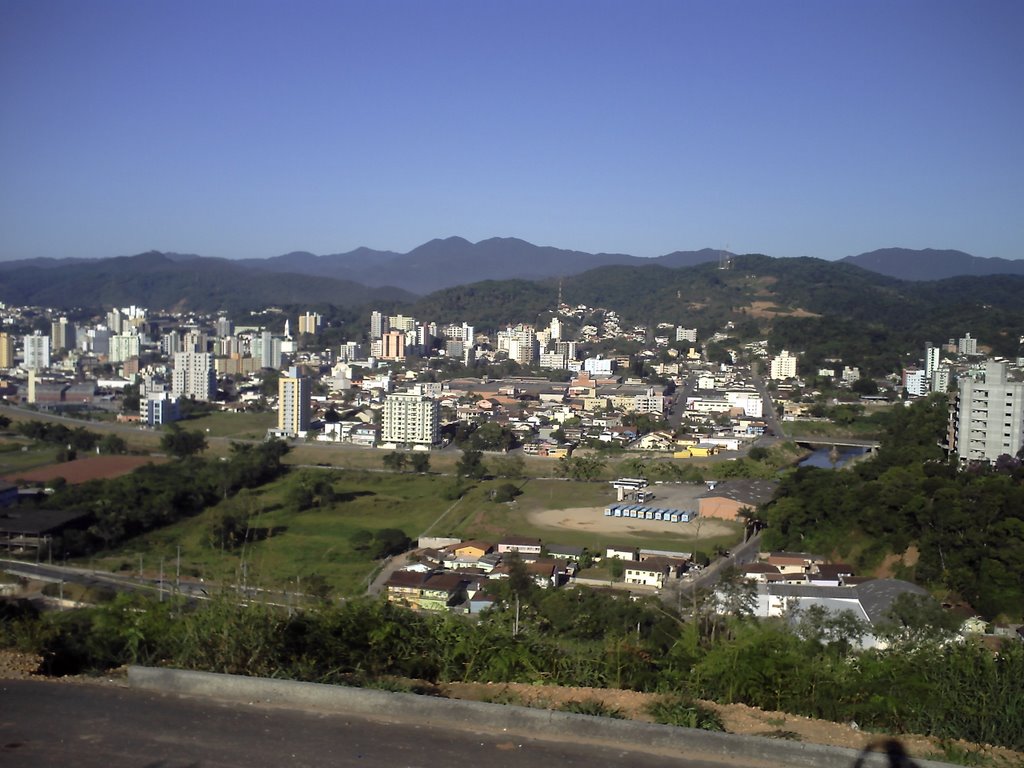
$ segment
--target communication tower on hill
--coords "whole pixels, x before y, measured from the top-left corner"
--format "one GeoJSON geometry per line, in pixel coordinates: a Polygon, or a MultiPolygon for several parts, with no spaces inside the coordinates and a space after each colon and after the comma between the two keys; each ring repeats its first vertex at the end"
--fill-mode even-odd
{"type": "Polygon", "coordinates": [[[728,270],[732,268],[732,255],[728,252],[728,244],[725,249],[721,250],[719,256],[719,270],[728,270]]]}

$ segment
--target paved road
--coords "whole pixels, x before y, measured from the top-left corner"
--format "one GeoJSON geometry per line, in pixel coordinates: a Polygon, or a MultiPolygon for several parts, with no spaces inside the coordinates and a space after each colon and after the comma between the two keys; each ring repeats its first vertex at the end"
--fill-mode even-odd
{"type": "Polygon", "coordinates": [[[0,681],[0,764],[7,768],[225,768],[229,766],[264,768],[328,766],[332,768],[486,766],[517,768],[536,768],[542,764],[562,768],[624,767],[665,768],[721,768],[722,763],[705,760],[693,755],[661,754],[575,743],[569,733],[562,742],[543,741],[506,733],[476,733],[465,730],[425,728],[409,723],[388,723],[351,716],[212,702],[108,686],[31,681],[0,681]]]}

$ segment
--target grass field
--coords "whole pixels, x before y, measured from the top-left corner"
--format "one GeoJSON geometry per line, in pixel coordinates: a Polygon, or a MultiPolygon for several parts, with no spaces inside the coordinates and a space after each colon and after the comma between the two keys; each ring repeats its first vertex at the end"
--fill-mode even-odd
{"type": "Polygon", "coordinates": [[[277,426],[277,415],[271,412],[259,413],[252,412],[234,413],[218,411],[195,418],[191,418],[178,423],[182,428],[189,431],[198,430],[213,438],[229,438],[251,440],[263,440],[268,428],[277,426]]]}
{"type": "Polygon", "coordinates": [[[739,528],[735,537],[701,540],[651,532],[650,537],[625,534],[618,536],[566,529],[563,533],[529,525],[528,515],[532,510],[604,505],[612,496],[607,484],[544,480],[519,481],[524,493],[513,503],[496,503],[490,500],[490,490],[505,481],[485,481],[474,486],[456,503],[443,497],[453,478],[443,476],[336,470],[327,468],[301,470],[265,488],[243,493],[193,518],[133,540],[108,556],[94,559],[95,566],[116,570],[137,570],[140,554],[145,572],[154,576],[163,559],[165,576],[175,569],[180,546],[182,574],[214,581],[239,582],[244,578],[250,584],[291,591],[301,588],[301,580],[317,573],[327,579],[338,595],[362,594],[377,565],[348,544],[355,531],[398,528],[414,539],[422,534],[493,540],[507,534],[535,536],[546,542],[600,548],[612,544],[668,549],[713,549],[716,544],[731,545],[739,536],[739,528]],[[329,473],[338,499],[329,505],[298,512],[288,502],[289,488],[306,474],[329,473]],[[214,522],[227,510],[248,512],[257,540],[233,551],[220,549],[210,538],[214,522]]]}
{"type": "Polygon", "coordinates": [[[36,444],[31,441],[10,437],[0,437],[0,476],[14,476],[18,473],[56,463],[56,457],[60,447],[55,445],[36,444]]]}

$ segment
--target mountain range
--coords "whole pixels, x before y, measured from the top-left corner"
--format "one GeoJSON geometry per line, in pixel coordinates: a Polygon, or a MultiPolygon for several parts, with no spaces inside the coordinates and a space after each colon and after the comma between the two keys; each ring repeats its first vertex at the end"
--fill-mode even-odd
{"type": "MultiPolygon", "coordinates": [[[[0,262],[0,300],[14,304],[47,306],[144,304],[152,307],[203,309],[248,309],[278,304],[327,304],[356,307],[410,304],[422,296],[427,305],[475,302],[488,290],[498,290],[501,303],[513,304],[529,295],[549,294],[555,285],[540,290],[533,281],[563,280],[590,287],[582,295],[597,301],[605,294],[621,295],[616,286],[624,279],[637,293],[658,294],[677,284],[676,271],[706,265],[712,278],[722,264],[740,258],[730,252],[711,249],[678,251],[651,259],[622,254],[582,252],[534,245],[518,238],[493,238],[474,243],[459,237],[431,240],[405,254],[361,248],[345,253],[321,255],[298,251],[267,259],[226,260],[189,254],[150,252],[134,256],[103,259],[40,259],[0,262]],[[483,281],[516,281],[516,287],[473,288],[483,281]],[[440,290],[443,295],[432,301],[429,297],[440,290]]],[[[959,251],[892,249],[851,256],[838,262],[810,259],[774,259],[759,256],[757,264],[816,263],[824,286],[837,280],[854,285],[857,273],[882,275],[911,281],[994,274],[1024,274],[1024,261],[979,258],[959,251]]]]}
{"type": "Polygon", "coordinates": [[[1024,275],[1024,259],[1016,260],[977,257],[958,250],[887,248],[847,257],[841,260],[874,272],[904,280],[917,281],[938,280],[962,276],[981,276],[1001,274],[1024,275]]]}

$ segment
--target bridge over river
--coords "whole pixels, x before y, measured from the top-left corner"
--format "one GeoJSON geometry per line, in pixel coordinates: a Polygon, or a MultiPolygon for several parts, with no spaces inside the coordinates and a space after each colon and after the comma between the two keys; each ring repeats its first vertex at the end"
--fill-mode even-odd
{"type": "Polygon", "coordinates": [[[787,439],[800,445],[812,448],[862,448],[871,453],[876,452],[880,446],[880,442],[875,440],[841,437],[807,436],[787,435],[787,439]]]}

